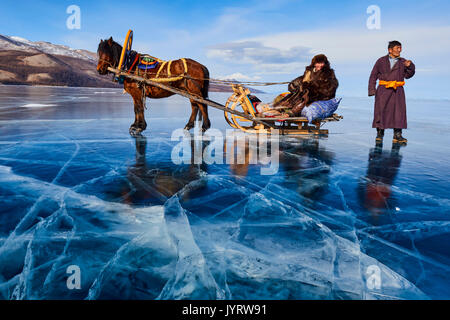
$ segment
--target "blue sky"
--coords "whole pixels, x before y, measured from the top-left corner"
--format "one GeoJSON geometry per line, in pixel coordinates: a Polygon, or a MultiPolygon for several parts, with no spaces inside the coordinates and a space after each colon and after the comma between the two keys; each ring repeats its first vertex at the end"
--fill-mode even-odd
{"type": "MultiPolygon", "coordinates": [[[[2,0],[0,14],[0,34],[23,37],[33,41],[43,40],[58,44],[95,51],[100,40],[111,36],[121,44],[128,29],[134,29],[133,49],[166,59],[185,57],[193,58],[206,65],[214,78],[232,77],[242,80],[267,81],[289,81],[301,74],[314,54],[325,53],[329,58],[340,82],[339,95],[348,96],[366,96],[368,76],[376,59],[386,53],[387,41],[395,39],[403,43],[403,56],[414,61],[417,67],[417,76],[407,82],[407,96],[418,98],[449,98],[450,72],[450,4],[449,0],[419,1],[290,1],[286,0],[246,1],[151,1],[16,1],[2,0]],[[66,26],[67,15],[66,8],[73,3],[81,8],[81,30],[69,30],[66,26]],[[369,16],[366,11],[369,5],[378,5],[381,10],[381,30],[369,30],[365,24],[369,16]]],[[[285,91],[285,87],[273,87],[267,91],[285,91]]]]}

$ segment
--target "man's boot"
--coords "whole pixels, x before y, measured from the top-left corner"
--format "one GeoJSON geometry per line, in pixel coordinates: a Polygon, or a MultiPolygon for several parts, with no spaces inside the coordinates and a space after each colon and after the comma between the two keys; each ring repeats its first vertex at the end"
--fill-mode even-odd
{"type": "Polygon", "coordinates": [[[379,142],[383,141],[384,133],[384,129],[377,128],[377,132],[376,141],[379,142]]]}
{"type": "Polygon", "coordinates": [[[405,144],[407,143],[407,139],[405,139],[402,135],[402,129],[394,129],[394,132],[393,143],[398,143],[405,144]]]}

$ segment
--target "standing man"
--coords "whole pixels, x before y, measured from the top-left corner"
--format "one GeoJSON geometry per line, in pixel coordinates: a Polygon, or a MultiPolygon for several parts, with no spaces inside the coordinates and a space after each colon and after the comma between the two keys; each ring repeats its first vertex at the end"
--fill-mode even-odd
{"type": "Polygon", "coordinates": [[[396,41],[390,41],[388,47],[388,55],[378,59],[370,75],[368,88],[369,96],[375,96],[374,118],[372,127],[377,129],[377,134],[376,141],[381,142],[384,136],[384,130],[390,128],[394,129],[393,143],[405,143],[408,141],[402,135],[402,129],[407,129],[406,102],[404,89],[403,87],[405,83],[404,78],[408,79],[414,76],[415,72],[415,66],[411,61],[400,57],[402,46],[400,42],[396,41]],[[379,80],[378,88],[376,88],[376,81],[379,80]]]}

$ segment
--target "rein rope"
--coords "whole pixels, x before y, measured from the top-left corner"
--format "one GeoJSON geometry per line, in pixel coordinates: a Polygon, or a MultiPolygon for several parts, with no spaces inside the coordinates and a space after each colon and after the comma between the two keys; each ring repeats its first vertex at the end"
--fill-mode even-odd
{"type": "MultiPolygon", "coordinates": [[[[160,71],[168,64],[168,69],[173,61],[172,61],[164,61],[157,73],[155,77],[147,79],[157,82],[174,82],[179,80],[186,79],[198,81],[205,81],[207,80],[212,83],[218,83],[230,85],[236,84],[254,86],[265,86],[282,85],[289,84],[291,81],[283,82],[265,82],[247,81],[243,82],[234,80],[227,80],[211,78],[198,78],[192,77],[187,74],[187,68],[185,65],[185,73],[177,76],[171,76],[173,75],[169,72],[164,73],[160,71]]],[[[137,73],[131,69],[127,72],[135,74],[137,73]]],[[[143,75],[146,76],[145,72],[143,75]]],[[[139,72],[136,74],[139,75],[139,72]]]]}
{"type": "MultiPolygon", "coordinates": [[[[289,84],[291,81],[285,82],[268,82],[246,81],[226,80],[222,79],[208,78],[198,78],[192,77],[187,74],[187,70],[188,70],[186,61],[184,58],[180,59],[183,63],[184,67],[184,73],[176,76],[172,76],[170,69],[173,60],[165,61],[155,58],[157,60],[162,63],[157,72],[155,77],[147,79],[157,82],[173,82],[178,81],[184,79],[199,81],[208,81],[212,83],[219,83],[229,85],[237,84],[241,85],[258,86],[265,86],[282,85],[289,84]],[[166,65],[168,70],[165,73],[161,72],[166,65]]],[[[129,74],[134,74],[139,75],[139,70],[133,71],[133,69],[140,58],[141,54],[137,53],[135,60],[130,68],[127,72],[129,74]]],[[[99,59],[99,61],[106,63],[109,67],[116,68],[110,61],[103,59],[99,59]]],[[[144,78],[147,75],[145,70],[143,73],[144,78]]]]}
{"type": "MultiPolygon", "coordinates": [[[[170,69],[173,60],[163,62],[156,75],[156,77],[147,79],[157,82],[174,82],[179,80],[186,79],[198,81],[205,81],[207,80],[212,83],[218,83],[230,85],[236,84],[254,86],[264,86],[283,85],[291,83],[289,82],[266,82],[246,81],[242,82],[233,80],[227,80],[211,78],[198,78],[192,77],[187,74],[187,66],[186,62],[184,58],[181,59],[183,61],[185,73],[177,76],[172,76],[170,69]],[[166,65],[169,71],[165,73],[161,72],[166,65]]],[[[137,60],[140,55],[139,53],[135,61],[127,72],[130,74],[135,74],[139,75],[139,70],[133,71],[133,69],[136,65],[137,60]]],[[[115,68],[110,61],[103,59],[99,59],[99,61],[106,63],[111,67],[115,68]]],[[[144,77],[146,74],[144,71],[143,73],[144,77]]]]}

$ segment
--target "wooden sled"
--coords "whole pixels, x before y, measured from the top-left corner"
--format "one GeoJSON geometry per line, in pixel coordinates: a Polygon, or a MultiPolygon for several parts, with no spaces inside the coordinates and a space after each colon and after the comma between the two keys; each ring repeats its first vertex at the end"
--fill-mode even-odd
{"type": "Polygon", "coordinates": [[[233,112],[238,111],[245,113],[249,117],[242,117],[235,113],[224,112],[225,119],[231,127],[250,133],[271,133],[274,129],[278,129],[280,134],[285,135],[328,135],[328,129],[321,129],[322,124],[333,121],[340,121],[343,117],[336,114],[328,118],[315,120],[310,126],[307,118],[303,117],[276,118],[274,117],[260,117],[249,98],[250,90],[239,84],[232,84],[233,93],[226,102],[225,107],[233,112]],[[271,127],[260,122],[271,123],[271,127]]]}

